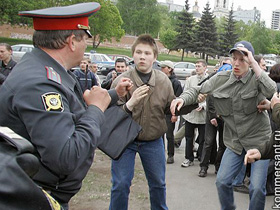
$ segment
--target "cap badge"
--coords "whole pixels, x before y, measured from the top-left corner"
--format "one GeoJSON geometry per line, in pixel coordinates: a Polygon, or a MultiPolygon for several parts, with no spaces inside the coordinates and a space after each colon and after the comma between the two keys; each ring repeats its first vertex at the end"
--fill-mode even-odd
{"type": "Polygon", "coordinates": [[[245,47],[242,43],[239,43],[239,45],[238,43],[236,47],[245,47]]]}
{"type": "Polygon", "coordinates": [[[53,92],[49,92],[42,95],[41,95],[46,112],[47,111],[52,111],[63,112],[64,108],[61,96],[59,93],[53,92]]]}
{"type": "Polygon", "coordinates": [[[90,26],[87,26],[79,24],[76,26],[80,29],[86,30],[90,30],[90,26]]]}

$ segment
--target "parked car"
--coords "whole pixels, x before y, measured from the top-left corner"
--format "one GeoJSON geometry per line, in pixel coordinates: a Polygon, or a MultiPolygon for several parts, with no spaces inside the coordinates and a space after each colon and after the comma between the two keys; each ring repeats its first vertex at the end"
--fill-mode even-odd
{"type": "Polygon", "coordinates": [[[115,65],[103,65],[100,70],[101,71],[99,71],[101,75],[107,76],[108,73],[114,70],[115,70],[115,65]]]}
{"type": "Polygon", "coordinates": [[[13,52],[12,56],[14,61],[15,60],[16,62],[20,61],[20,60],[26,52],[31,52],[33,50],[34,46],[30,44],[18,44],[16,45],[12,45],[11,47],[13,52]]]}
{"type": "MultiPolygon", "coordinates": [[[[160,63],[160,61],[156,60],[153,64],[153,69],[161,70],[160,63]]],[[[132,60],[128,62],[128,66],[131,68],[134,68],[135,64],[134,65],[134,60],[132,60]]]]}
{"type": "Polygon", "coordinates": [[[265,70],[269,73],[272,66],[276,64],[277,64],[277,62],[273,60],[265,59],[266,66],[267,70],[265,70]]]}
{"type": "Polygon", "coordinates": [[[194,63],[186,62],[179,62],[174,65],[174,72],[178,79],[184,79],[188,76],[191,76],[193,71],[195,71],[195,65],[194,63]]]}
{"type": "Polygon", "coordinates": [[[114,65],[115,63],[114,61],[105,54],[97,53],[84,53],[85,58],[86,57],[89,57],[91,60],[91,62],[94,62],[98,64],[98,68],[101,69],[102,66],[106,64],[107,65],[114,65]]]}
{"type": "Polygon", "coordinates": [[[109,58],[110,57],[112,60],[116,61],[116,59],[121,58],[125,59],[127,63],[130,63],[128,62],[132,60],[132,58],[130,57],[125,55],[113,54],[107,54],[109,58]]]}

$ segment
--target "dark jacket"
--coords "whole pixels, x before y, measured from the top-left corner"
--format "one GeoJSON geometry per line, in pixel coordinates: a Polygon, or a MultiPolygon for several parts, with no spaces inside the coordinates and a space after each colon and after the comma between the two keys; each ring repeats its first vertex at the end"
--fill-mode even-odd
{"type": "Polygon", "coordinates": [[[170,81],[171,81],[175,96],[177,97],[180,96],[183,91],[183,89],[180,81],[179,81],[174,73],[172,73],[169,77],[170,81]]]}
{"type": "MultiPolygon", "coordinates": [[[[280,146],[279,142],[280,140],[280,129],[279,131],[280,123],[280,104],[275,104],[272,110],[272,119],[278,128],[279,129],[275,130],[271,136],[270,141],[262,144],[257,148],[260,151],[261,155],[261,159],[274,159],[275,153],[275,148],[279,148],[280,146]],[[275,147],[272,145],[276,145],[275,147]]],[[[277,149],[278,151],[280,150],[278,149],[277,149]]],[[[278,153],[277,155],[279,155],[278,153]]]]}
{"type": "Polygon", "coordinates": [[[79,69],[78,69],[73,72],[75,74],[83,92],[88,89],[90,90],[92,86],[96,86],[97,85],[97,81],[93,73],[93,72],[87,70],[86,72],[85,70],[85,72],[79,69]]]}
{"type": "Polygon", "coordinates": [[[11,72],[14,67],[17,63],[12,59],[10,59],[10,60],[6,66],[4,68],[3,65],[3,61],[0,61],[0,87],[4,81],[5,81],[7,77],[11,72]]]}
{"type": "MultiPolygon", "coordinates": [[[[36,48],[30,53],[26,53],[19,64],[17,64],[1,88],[0,93],[1,102],[0,105],[0,125],[9,127],[15,132],[29,140],[35,146],[41,165],[39,171],[33,178],[39,185],[51,191],[51,194],[59,201],[65,203],[78,192],[81,187],[82,181],[90,167],[92,163],[95,149],[100,133],[100,127],[104,121],[104,113],[97,107],[92,105],[88,106],[84,103],[82,92],[75,77],[70,71],[66,71],[62,66],[46,53],[40,49],[36,48]]],[[[112,101],[117,101],[116,93],[114,89],[111,93],[112,101]]]]}

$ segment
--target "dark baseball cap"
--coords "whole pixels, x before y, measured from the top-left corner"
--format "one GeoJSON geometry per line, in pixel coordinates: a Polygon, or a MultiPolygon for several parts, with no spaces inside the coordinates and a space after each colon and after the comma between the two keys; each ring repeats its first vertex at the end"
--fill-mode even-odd
{"type": "Polygon", "coordinates": [[[252,54],[254,57],[254,49],[251,43],[246,41],[240,41],[236,43],[235,43],[234,47],[228,52],[231,54],[235,51],[238,51],[242,54],[246,56],[247,56],[246,53],[236,48],[243,47],[249,50],[252,54]]]}

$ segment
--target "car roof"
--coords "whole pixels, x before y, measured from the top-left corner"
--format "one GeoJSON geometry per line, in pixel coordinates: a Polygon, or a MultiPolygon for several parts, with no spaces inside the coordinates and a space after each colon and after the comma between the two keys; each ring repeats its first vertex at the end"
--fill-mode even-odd
{"type": "Polygon", "coordinates": [[[31,47],[35,47],[31,44],[15,44],[17,45],[13,45],[10,47],[17,46],[22,46],[31,47]]]}

